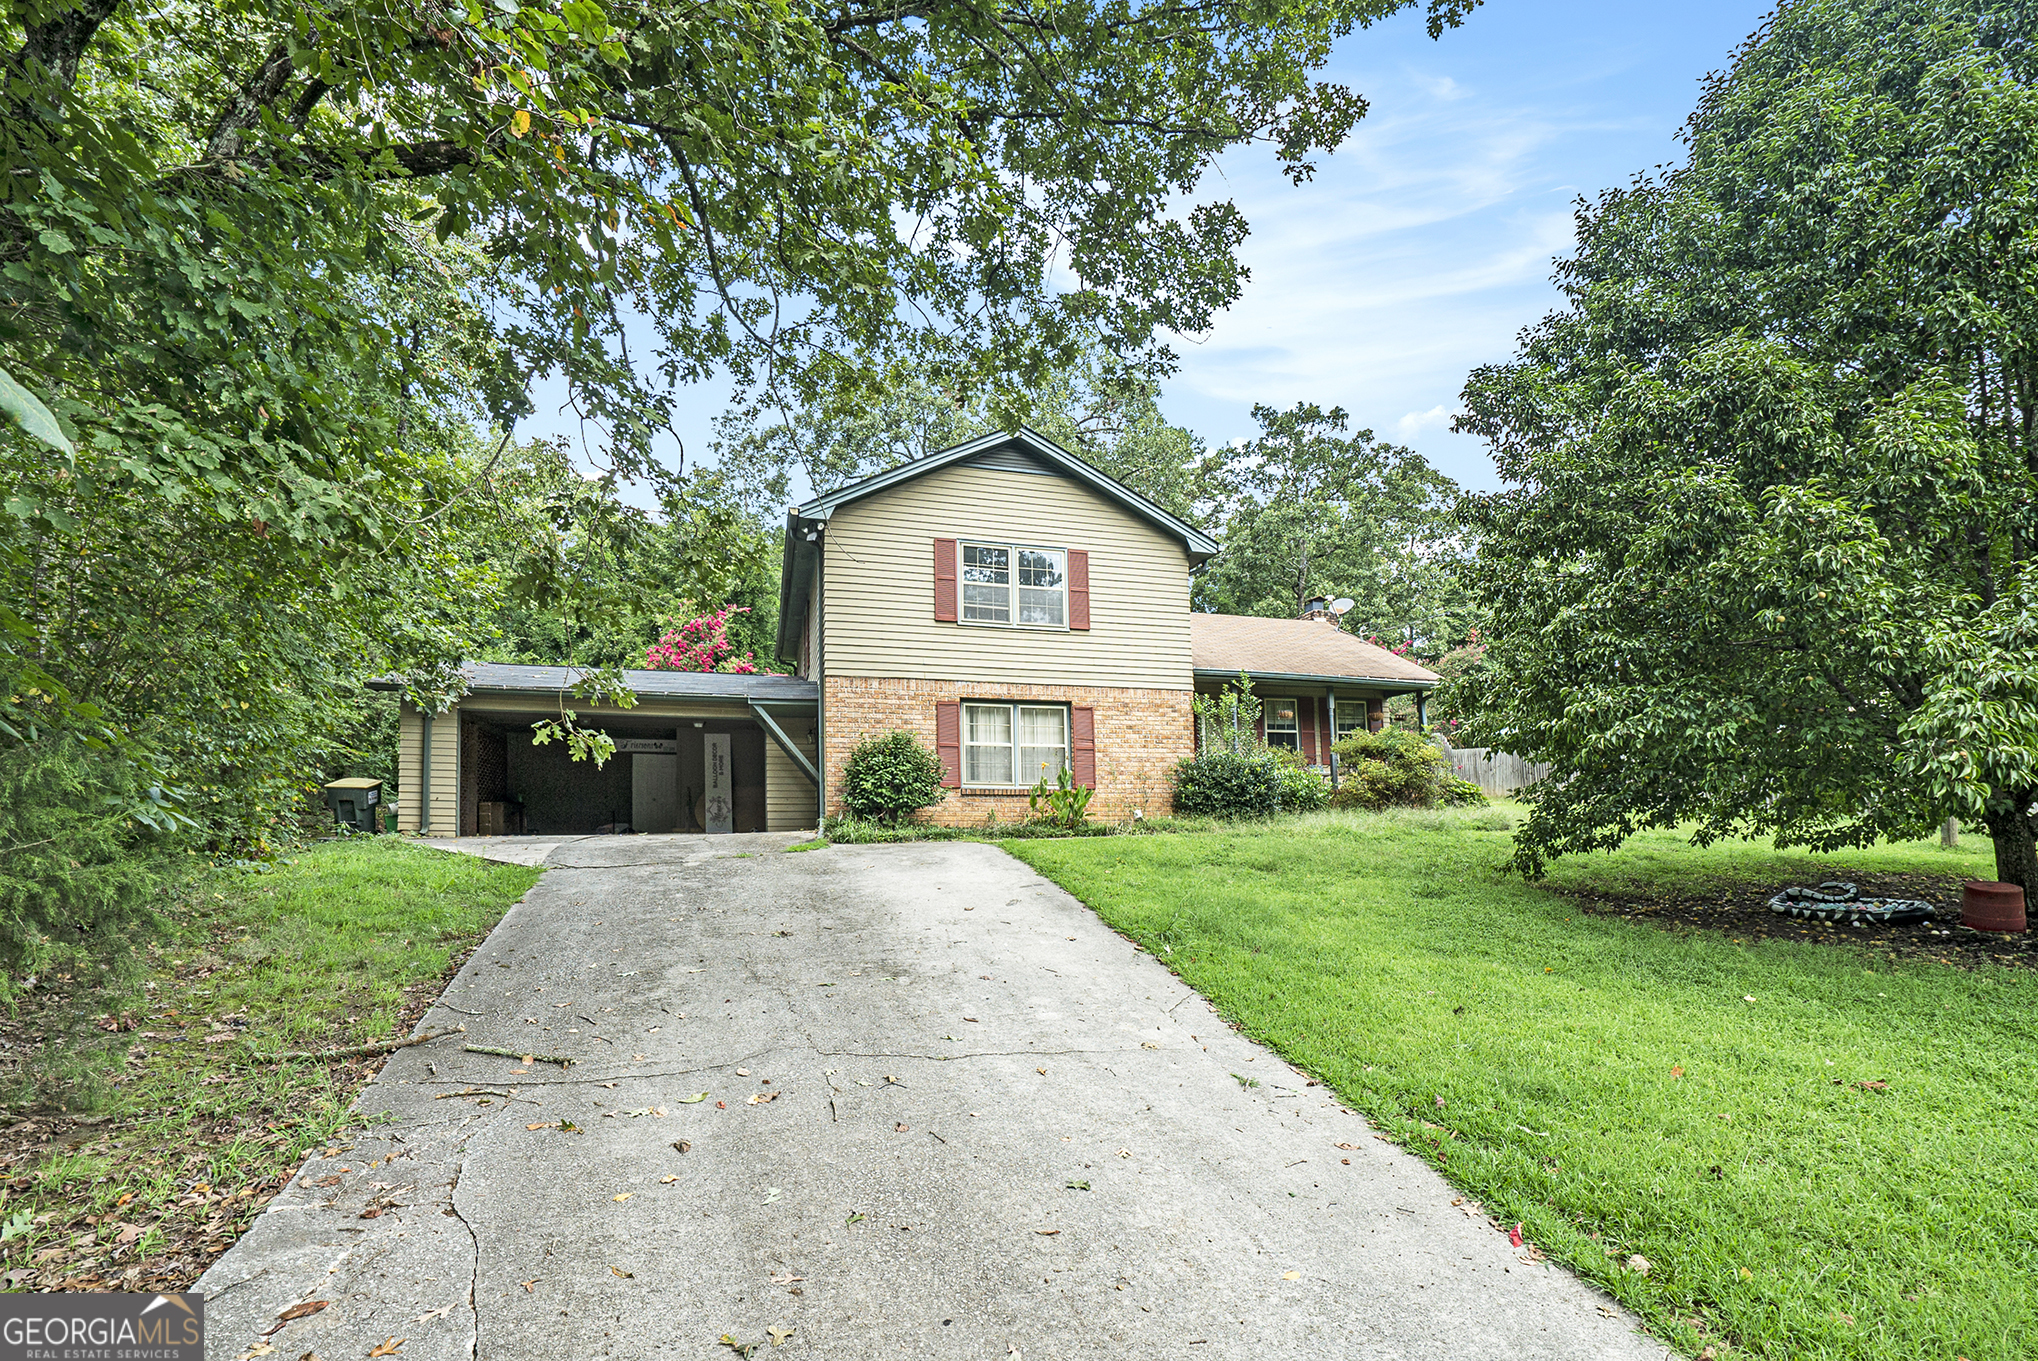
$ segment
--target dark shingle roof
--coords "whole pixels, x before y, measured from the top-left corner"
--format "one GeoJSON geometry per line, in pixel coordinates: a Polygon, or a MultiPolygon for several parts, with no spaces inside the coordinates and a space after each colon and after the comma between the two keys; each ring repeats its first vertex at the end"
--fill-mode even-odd
{"type": "MultiPolygon", "coordinates": [[[[708,699],[742,702],[817,702],[818,686],[812,681],[790,676],[728,674],[654,670],[625,670],[623,675],[631,690],[640,697],[708,699]]],[[[586,669],[551,666],[470,662],[463,669],[471,691],[527,692],[560,690],[586,676],[586,669]]]]}

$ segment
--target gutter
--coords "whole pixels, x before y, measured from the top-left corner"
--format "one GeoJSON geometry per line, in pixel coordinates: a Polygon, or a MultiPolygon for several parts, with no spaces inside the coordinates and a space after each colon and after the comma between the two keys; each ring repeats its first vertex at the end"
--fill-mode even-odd
{"type": "MultiPolygon", "coordinates": [[[[1382,688],[1399,693],[1427,692],[1441,684],[1441,680],[1416,680],[1409,678],[1383,678],[1356,676],[1254,671],[1248,668],[1244,670],[1257,686],[1260,681],[1270,681],[1316,685],[1382,688]]],[[[1241,673],[1235,669],[1194,668],[1192,674],[1196,680],[1233,681],[1241,673]]]]}

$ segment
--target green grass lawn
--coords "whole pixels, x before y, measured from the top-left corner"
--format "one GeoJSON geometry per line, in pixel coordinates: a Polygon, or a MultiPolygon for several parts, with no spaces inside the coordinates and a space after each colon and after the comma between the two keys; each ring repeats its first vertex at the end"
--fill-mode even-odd
{"type": "MultiPolygon", "coordinates": [[[[1997,1361],[2038,1355],[2038,979],[2030,969],[1893,962],[1861,946],[1733,940],[1582,913],[1556,893],[1501,874],[1515,812],[1497,808],[1435,813],[1321,815],[1213,834],[1012,842],[1007,848],[1092,906],[1104,920],[1162,958],[1241,1029],[1320,1079],[1543,1250],[1617,1296],[1666,1340],[1692,1354],[1997,1361]],[[1623,1266],[1632,1254],[1650,1263],[1646,1276],[1623,1266]]],[[[1552,884],[1596,888],[1818,881],[1834,862],[1862,871],[1994,875],[1985,837],[1951,851],[1923,843],[1817,857],[1744,842],[1698,850],[1671,833],[1649,833],[1612,855],[1559,861],[1552,884]]]]}
{"type": "Polygon", "coordinates": [[[0,1132],[0,1269],[7,1288],[181,1289],[232,1241],[307,1152],[333,1138],[348,1121],[348,1105],[382,1059],[276,1064],[248,1061],[257,1053],[345,1046],[400,1036],[442,988],[442,979],[540,875],[537,869],[497,864],[380,837],[324,842],[268,868],[207,871],[189,882],[165,911],[171,934],[150,948],[144,978],[119,994],[66,988],[61,978],[8,1022],[9,1044],[31,1056],[7,1072],[4,1093],[11,1120],[0,1132]]]}

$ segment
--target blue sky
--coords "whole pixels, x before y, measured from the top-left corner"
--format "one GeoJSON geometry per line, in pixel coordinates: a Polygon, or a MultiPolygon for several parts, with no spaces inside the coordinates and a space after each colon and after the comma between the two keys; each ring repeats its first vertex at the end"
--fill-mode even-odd
{"type": "MultiPolygon", "coordinates": [[[[1224,159],[1197,199],[1233,198],[1253,228],[1240,254],[1252,273],[1242,299],[1204,335],[1177,339],[1182,368],[1162,393],[1165,413],[1214,443],[1251,436],[1254,403],[1343,405],[1357,425],[1414,448],[1468,487],[1498,485],[1481,443],[1447,429],[1464,379],[1476,365],[1509,357],[1517,333],[1557,304],[1550,261],[1572,247],[1572,202],[1681,155],[1675,136],[1706,72],[1720,68],[1771,7],[1753,0],[1487,0],[1465,25],[1433,43],[1417,10],[1348,36],[1325,75],[1365,94],[1372,108],[1351,139],[1302,187],[1291,186],[1266,148],[1243,148],[1224,159]]],[[[719,383],[691,393],[675,423],[690,460],[704,453],[724,395],[719,383]]],[[[540,391],[538,415],[520,425],[519,434],[577,434],[573,421],[540,391]]]]}
{"type": "Polygon", "coordinates": [[[1248,148],[1226,158],[1222,181],[1254,228],[1241,254],[1253,273],[1243,298],[1204,336],[1178,342],[1183,368],[1163,393],[1166,415],[1216,443],[1251,435],[1254,403],[1341,405],[1379,436],[1410,445],[1470,487],[1498,485],[1482,443],[1447,430],[1465,377],[1476,365],[1509,357],[1518,331],[1558,305],[1550,261],[1572,247],[1572,201],[1680,156],[1676,135],[1707,72],[1720,68],[1771,7],[1745,0],[1637,4],[1630,0],[1489,0],[1461,27],[1432,42],[1413,11],[1346,39],[1327,74],[1366,95],[1372,108],[1352,138],[1301,188],[1290,187],[1266,152],[1248,148]]]}

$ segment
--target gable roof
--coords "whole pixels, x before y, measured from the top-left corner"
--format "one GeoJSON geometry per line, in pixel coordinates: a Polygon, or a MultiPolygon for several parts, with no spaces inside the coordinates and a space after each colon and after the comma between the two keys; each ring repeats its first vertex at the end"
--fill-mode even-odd
{"type": "Polygon", "coordinates": [[[815,549],[809,527],[828,520],[837,509],[937,470],[959,464],[1068,477],[1181,543],[1193,568],[1218,553],[1220,544],[1213,538],[1024,425],[1014,432],[993,432],[921,457],[824,493],[788,510],[783,540],[779,624],[774,654],[781,660],[792,657],[808,605],[808,564],[815,549]]]}
{"type": "Polygon", "coordinates": [[[1191,613],[1192,668],[1199,678],[1234,677],[1243,670],[1258,680],[1290,680],[1318,684],[1364,684],[1408,691],[1431,689],[1441,681],[1438,675],[1388,650],[1346,632],[1327,620],[1277,618],[1191,613]]]}
{"type": "Polygon", "coordinates": [[[1070,477],[1183,543],[1193,563],[1200,563],[1220,550],[1217,541],[1029,428],[1021,426],[1016,432],[994,432],[902,464],[817,496],[792,511],[802,520],[826,520],[840,507],[946,466],[967,461],[1017,471],[1011,460],[997,455],[1020,454],[1042,465],[1042,469],[1070,477]]]}

